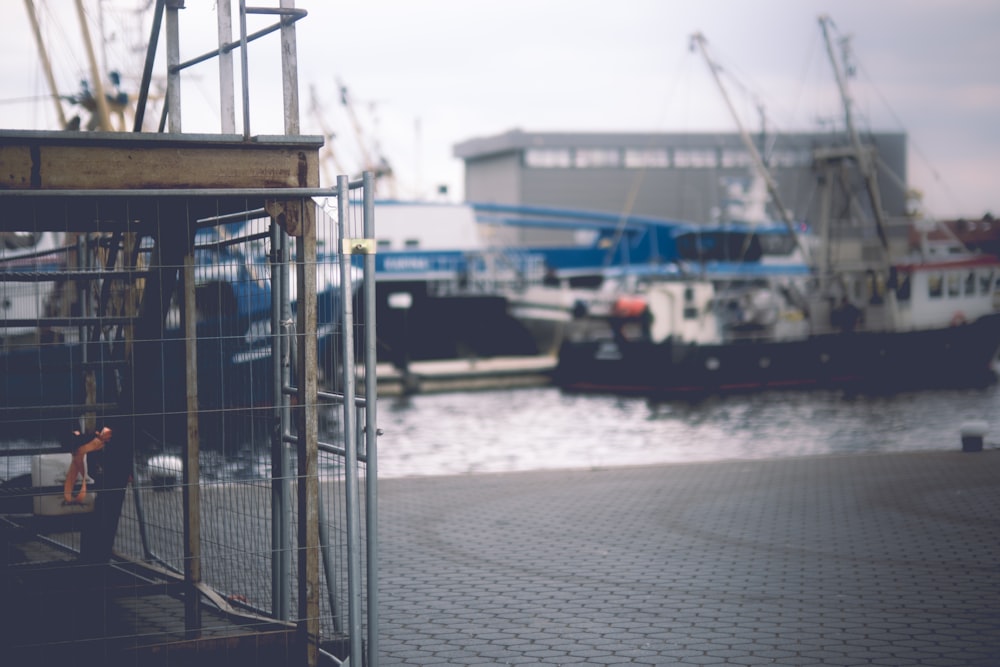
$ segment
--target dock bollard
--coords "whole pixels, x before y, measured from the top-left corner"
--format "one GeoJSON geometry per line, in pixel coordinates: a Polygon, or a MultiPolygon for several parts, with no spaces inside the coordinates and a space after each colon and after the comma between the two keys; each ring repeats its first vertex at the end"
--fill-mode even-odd
{"type": "Polygon", "coordinates": [[[983,448],[984,439],[987,429],[987,424],[983,421],[971,421],[962,425],[961,432],[962,452],[980,452],[983,448]]]}

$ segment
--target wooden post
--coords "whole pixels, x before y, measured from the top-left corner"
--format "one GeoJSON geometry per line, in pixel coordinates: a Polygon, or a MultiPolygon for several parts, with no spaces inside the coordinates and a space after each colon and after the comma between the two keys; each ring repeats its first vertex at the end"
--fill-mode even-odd
{"type": "Polygon", "coordinates": [[[201,620],[198,586],[201,582],[200,519],[200,484],[198,408],[197,322],[193,243],[184,257],[183,274],[183,317],[185,337],[186,364],[185,371],[187,398],[187,424],[183,473],[184,555],[185,597],[185,630],[188,638],[200,638],[201,620]]]}
{"type": "Polygon", "coordinates": [[[296,248],[297,290],[296,329],[298,355],[296,361],[297,405],[295,409],[295,418],[298,434],[298,582],[298,624],[303,655],[302,664],[312,667],[318,663],[319,636],[320,586],[319,576],[320,548],[319,540],[318,427],[316,404],[318,393],[316,331],[317,325],[315,211],[311,200],[286,203],[287,229],[297,229],[296,248]]]}

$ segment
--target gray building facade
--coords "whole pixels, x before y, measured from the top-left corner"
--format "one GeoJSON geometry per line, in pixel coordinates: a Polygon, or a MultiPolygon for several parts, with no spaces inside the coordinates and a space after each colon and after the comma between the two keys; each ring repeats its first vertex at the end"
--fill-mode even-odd
{"type": "MultiPolygon", "coordinates": [[[[475,202],[546,206],[648,216],[694,222],[705,222],[725,218],[734,195],[749,189],[755,171],[750,153],[737,133],[568,133],[511,131],[498,135],[467,140],[454,146],[454,155],[464,161],[465,200],[475,202]]],[[[856,217],[859,207],[871,211],[857,169],[844,168],[833,171],[817,167],[816,150],[843,147],[847,144],[846,136],[829,133],[795,133],[753,138],[777,185],[780,199],[794,220],[815,226],[820,218],[822,178],[836,178],[830,209],[834,220],[856,217]],[[848,192],[856,193],[854,205],[848,192]]],[[[905,133],[878,133],[861,138],[877,151],[882,205],[889,218],[901,218],[907,213],[905,133]]],[[[532,242],[544,240],[525,230],[532,242]]],[[[780,219],[776,211],[771,211],[773,219],[780,219]]]]}

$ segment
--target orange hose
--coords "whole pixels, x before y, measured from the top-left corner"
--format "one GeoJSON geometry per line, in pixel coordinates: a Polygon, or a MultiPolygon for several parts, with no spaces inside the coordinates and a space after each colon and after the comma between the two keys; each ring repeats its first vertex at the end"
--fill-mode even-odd
{"type": "Polygon", "coordinates": [[[110,428],[105,427],[99,432],[95,433],[94,438],[77,448],[72,455],[72,459],[64,484],[64,502],[68,504],[74,502],[82,504],[86,498],[86,457],[88,453],[102,449],[111,438],[112,433],[110,428]],[[82,478],[81,489],[74,499],[72,493],[73,487],[78,476],[82,478]]]}

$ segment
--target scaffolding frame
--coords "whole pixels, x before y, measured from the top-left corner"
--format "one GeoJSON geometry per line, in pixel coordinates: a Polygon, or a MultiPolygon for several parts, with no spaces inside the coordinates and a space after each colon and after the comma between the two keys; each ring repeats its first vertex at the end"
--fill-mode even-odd
{"type": "MultiPolygon", "coordinates": [[[[340,176],[335,188],[319,188],[318,152],[323,139],[299,135],[294,26],[306,13],[285,0],[276,8],[249,7],[239,0],[240,39],[227,39],[224,16],[232,16],[230,1],[218,0],[220,48],[182,63],[179,54],[179,0],[157,0],[134,133],[0,131],[0,233],[59,232],[74,240],[75,262],[52,275],[34,269],[0,271],[3,284],[42,285],[55,277],[63,290],[77,293],[74,308],[65,314],[4,319],[2,331],[21,325],[76,340],[83,354],[81,390],[63,404],[39,404],[27,418],[23,406],[0,405],[6,423],[80,417],[85,429],[112,423],[115,437],[105,453],[104,474],[94,507],[78,531],[50,533],[42,519],[23,523],[77,556],[73,566],[91,568],[113,563],[178,583],[174,590],[184,601],[184,641],[196,643],[209,633],[202,615],[206,602],[246,623],[255,619],[268,629],[293,628],[294,664],[315,665],[322,660],[378,665],[377,540],[377,434],[375,352],[373,174],[353,183],[340,176]],[[269,243],[268,347],[271,399],[260,412],[269,415],[268,516],[251,516],[251,521],[270,524],[270,602],[264,607],[206,575],[206,533],[215,530],[210,503],[230,489],[207,483],[201,472],[205,401],[199,394],[199,355],[206,337],[198,322],[205,290],[199,291],[198,234],[250,219],[266,220],[266,228],[221,244],[269,243]],[[247,45],[274,32],[280,32],[285,136],[251,137],[247,45]],[[222,135],[181,134],[180,72],[215,56],[220,62],[222,135]],[[147,423],[169,419],[182,419],[183,443],[178,494],[154,496],[149,463],[136,460],[137,442],[148,432],[147,423]],[[168,92],[159,134],[139,133],[159,34],[166,22],[168,92]],[[334,265],[340,273],[331,290],[339,294],[334,354],[320,360],[317,273],[334,265]],[[179,309],[183,359],[183,406],[167,408],[166,366],[163,359],[172,304],[179,309]],[[335,253],[317,256],[317,197],[336,201],[335,253]],[[156,527],[174,541],[167,551],[151,530],[152,498],[181,504],[182,527],[156,527]],[[234,134],[231,55],[240,50],[243,102],[242,135],[234,134]],[[275,25],[248,35],[245,18],[251,13],[277,15],[275,25]],[[320,409],[339,411],[339,431],[320,433],[320,409]],[[361,227],[352,229],[351,191],[362,191],[361,227]],[[339,466],[338,477],[324,481],[324,470],[339,466]],[[355,323],[355,302],[362,308],[366,321],[355,323]]],[[[44,437],[8,443],[2,452],[8,460],[51,454],[60,448],[44,437]]],[[[26,497],[53,491],[34,488],[20,492],[26,497]]]]}

